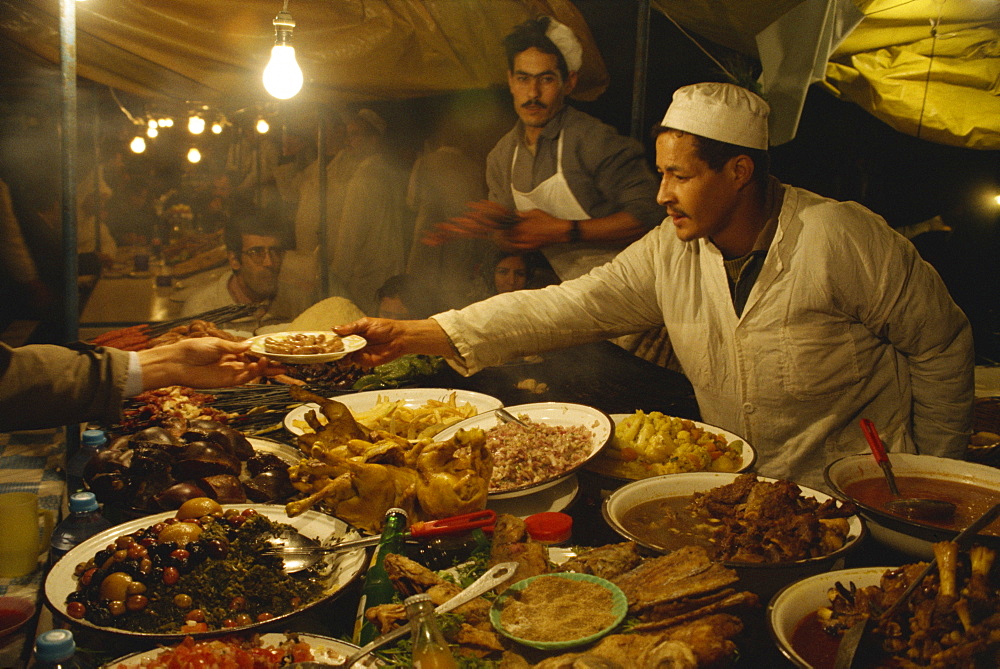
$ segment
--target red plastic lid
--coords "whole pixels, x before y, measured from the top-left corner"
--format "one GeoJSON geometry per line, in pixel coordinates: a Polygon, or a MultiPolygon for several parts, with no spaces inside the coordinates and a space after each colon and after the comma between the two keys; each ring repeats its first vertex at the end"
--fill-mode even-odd
{"type": "Polygon", "coordinates": [[[565,513],[555,512],[544,512],[531,515],[524,520],[528,534],[533,540],[544,543],[562,543],[571,537],[573,518],[565,513]]]}

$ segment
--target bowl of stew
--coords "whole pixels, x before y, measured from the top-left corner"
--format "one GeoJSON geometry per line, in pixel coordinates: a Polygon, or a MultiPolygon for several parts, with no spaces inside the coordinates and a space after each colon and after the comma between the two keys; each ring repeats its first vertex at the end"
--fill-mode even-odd
{"type": "MultiPolygon", "coordinates": [[[[956,459],[905,453],[890,453],[894,475],[902,496],[944,500],[956,504],[956,515],[951,519],[942,521],[916,520],[889,513],[884,504],[892,498],[881,469],[872,456],[868,453],[842,457],[826,467],[823,474],[827,484],[837,497],[855,504],[875,539],[884,545],[919,559],[932,559],[932,543],[951,539],[994,504],[1000,502],[1000,469],[956,459]]],[[[1000,549],[1000,520],[996,520],[979,533],[979,542],[1000,549]]]]}
{"type": "Polygon", "coordinates": [[[786,481],[749,474],[709,472],[664,475],[640,480],[621,487],[605,499],[601,510],[606,521],[618,534],[652,551],[667,553],[686,545],[701,545],[718,561],[738,572],[743,588],[766,598],[790,582],[836,567],[839,561],[859,546],[866,533],[863,521],[853,510],[825,493],[786,481]],[[752,509],[739,509],[739,522],[734,522],[735,514],[706,510],[692,511],[690,506],[697,495],[723,490],[732,492],[739,482],[752,480],[765,485],[763,493],[759,490],[744,497],[731,496],[733,510],[743,504],[747,507],[758,505],[759,515],[752,509]],[[728,537],[722,530],[723,526],[733,528],[728,537]]]}
{"type": "Polygon", "coordinates": [[[848,589],[852,585],[861,588],[879,584],[882,576],[891,567],[861,567],[822,573],[789,584],[773,596],[767,606],[766,613],[769,633],[782,654],[797,667],[808,669],[833,669],[840,638],[826,634],[816,613],[822,608],[830,606],[829,591],[838,584],[848,589]]]}

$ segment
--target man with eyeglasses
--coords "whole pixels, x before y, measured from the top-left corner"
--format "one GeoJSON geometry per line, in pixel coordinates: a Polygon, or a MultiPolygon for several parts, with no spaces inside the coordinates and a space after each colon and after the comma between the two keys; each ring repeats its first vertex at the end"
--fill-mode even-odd
{"type": "Polygon", "coordinates": [[[191,316],[221,307],[236,304],[258,304],[262,307],[253,319],[257,326],[289,322],[311,304],[310,296],[279,280],[286,248],[276,224],[255,213],[244,213],[226,225],[225,236],[230,271],[223,273],[218,279],[191,295],[185,302],[182,315],[191,316]]]}

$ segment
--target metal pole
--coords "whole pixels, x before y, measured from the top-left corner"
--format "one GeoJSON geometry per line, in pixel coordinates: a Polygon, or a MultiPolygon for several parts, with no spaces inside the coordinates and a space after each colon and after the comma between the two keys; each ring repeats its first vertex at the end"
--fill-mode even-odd
{"type": "Polygon", "coordinates": [[[60,51],[62,98],[61,148],[62,152],[62,208],[64,270],[64,341],[75,341],[78,337],[79,317],[76,200],[77,132],[76,45],[75,35],[76,25],[75,0],[60,0],[60,51]]]}
{"type": "Polygon", "coordinates": [[[650,11],[650,0],[637,0],[635,60],[631,117],[630,136],[641,141],[644,134],[644,114],[646,86],[646,77],[648,66],[648,54],[650,11]]]}
{"type": "MultiPolygon", "coordinates": [[[[64,260],[64,341],[76,341],[79,335],[79,309],[76,200],[77,128],[76,47],[75,33],[76,29],[75,0],[60,0],[60,49],[62,104],[61,140],[62,198],[61,204],[63,231],[62,240],[64,260]]],[[[79,450],[80,434],[79,425],[71,424],[65,427],[66,461],[79,450]]]]}
{"type": "Polygon", "coordinates": [[[328,137],[326,119],[329,110],[321,104],[318,116],[317,147],[318,201],[319,205],[318,228],[318,257],[319,283],[323,292],[321,298],[325,298],[330,295],[329,271],[327,247],[327,206],[328,196],[326,148],[328,137]]]}

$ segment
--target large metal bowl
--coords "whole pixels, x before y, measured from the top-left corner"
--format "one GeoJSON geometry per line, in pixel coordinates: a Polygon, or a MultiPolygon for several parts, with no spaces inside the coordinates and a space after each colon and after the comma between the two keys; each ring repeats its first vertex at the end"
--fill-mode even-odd
{"type": "MultiPolygon", "coordinates": [[[[824,477],[827,484],[837,497],[853,502],[867,522],[873,537],[881,543],[915,558],[927,560],[933,558],[932,543],[953,539],[962,528],[947,529],[889,514],[883,510],[862,503],[845,492],[844,487],[858,480],[884,477],[880,467],[869,453],[842,457],[824,468],[824,477]]],[[[1000,469],[950,458],[904,453],[890,453],[892,467],[896,476],[914,476],[960,482],[994,490],[1000,489],[1000,469]]],[[[979,533],[979,541],[1000,549],[1000,537],[979,533]]]]}
{"type": "MultiPolygon", "coordinates": [[[[641,503],[663,498],[690,495],[732,483],[740,474],[696,472],[664,475],[640,480],[626,485],[612,493],[603,503],[602,512],[605,520],[616,532],[650,550],[662,552],[659,548],[650,544],[624,527],[621,521],[626,512],[641,503]]],[[[849,519],[849,534],[843,546],[830,554],[796,561],[765,564],[726,561],[724,565],[738,571],[743,587],[764,597],[768,597],[782,587],[790,583],[814,574],[830,570],[836,563],[858,547],[866,532],[864,524],[859,516],[853,514],[849,519]]],[[[815,498],[821,502],[831,499],[829,495],[800,485],[802,495],[815,498]]],[[[762,481],[776,481],[766,477],[757,477],[762,481]]]]}

